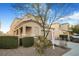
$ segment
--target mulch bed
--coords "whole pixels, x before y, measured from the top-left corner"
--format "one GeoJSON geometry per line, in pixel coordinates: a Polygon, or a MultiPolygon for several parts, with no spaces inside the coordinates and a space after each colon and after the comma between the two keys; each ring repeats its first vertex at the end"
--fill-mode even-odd
{"type": "MultiPolygon", "coordinates": [[[[25,47],[20,47],[16,49],[0,49],[0,56],[39,56],[39,55],[35,53],[35,48],[33,47],[23,48],[25,47]]],[[[52,47],[45,49],[45,54],[41,55],[44,56],[62,56],[62,55],[70,50],[69,48],[64,48],[57,46],[56,45],[54,50],[52,47]]]]}

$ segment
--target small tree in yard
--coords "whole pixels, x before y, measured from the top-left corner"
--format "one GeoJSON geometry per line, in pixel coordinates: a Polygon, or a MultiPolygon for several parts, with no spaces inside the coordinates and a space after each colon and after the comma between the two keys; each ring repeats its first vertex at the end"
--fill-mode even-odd
{"type": "MultiPolygon", "coordinates": [[[[69,9],[71,9],[68,4],[61,4],[60,2],[59,4],[51,4],[52,3],[48,4],[48,3],[33,3],[33,4],[14,4],[12,6],[15,10],[19,12],[21,11],[24,13],[28,14],[29,13],[33,14],[33,15],[39,16],[42,23],[41,24],[42,25],[42,28],[43,30],[42,30],[43,31],[43,37],[38,37],[38,40],[35,45],[37,47],[37,50],[39,51],[39,53],[42,53],[44,48],[46,48],[48,45],[51,45],[49,44],[51,41],[47,40],[47,36],[48,36],[51,26],[54,22],[59,21],[61,18],[65,17],[66,15],[69,15],[64,13],[64,12],[68,12],[69,9]],[[47,28],[48,29],[48,32],[46,33],[46,30],[45,29],[47,28]],[[68,10],[67,9],[68,9],[68,10]],[[47,25],[48,24],[48,25],[47,25]],[[47,27],[48,27],[48,28],[47,27]]],[[[38,20],[38,19],[37,19],[38,20]]]]}
{"type": "Polygon", "coordinates": [[[75,26],[71,28],[73,33],[75,33],[79,34],[79,25],[75,25],[75,26]]]}

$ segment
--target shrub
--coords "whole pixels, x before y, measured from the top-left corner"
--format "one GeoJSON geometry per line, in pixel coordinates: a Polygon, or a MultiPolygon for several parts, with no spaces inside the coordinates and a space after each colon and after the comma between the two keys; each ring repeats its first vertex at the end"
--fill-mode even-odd
{"type": "Polygon", "coordinates": [[[52,42],[46,38],[45,40],[45,37],[41,36],[40,36],[36,38],[35,41],[34,45],[36,49],[36,52],[40,54],[40,55],[43,54],[44,54],[44,50],[47,48],[52,46],[52,42]]]}
{"type": "Polygon", "coordinates": [[[20,39],[22,39],[22,45],[25,47],[29,47],[33,46],[34,42],[34,38],[32,37],[25,37],[20,39]]]}
{"type": "Polygon", "coordinates": [[[0,36],[0,48],[3,48],[1,49],[6,48],[17,48],[18,46],[18,37],[16,36],[0,36]]]}

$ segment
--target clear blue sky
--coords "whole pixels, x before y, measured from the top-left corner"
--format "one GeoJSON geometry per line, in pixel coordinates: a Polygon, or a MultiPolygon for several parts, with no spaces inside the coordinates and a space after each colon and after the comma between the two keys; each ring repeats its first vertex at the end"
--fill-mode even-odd
{"type": "Polygon", "coordinates": [[[3,32],[7,32],[15,16],[14,12],[10,10],[11,8],[11,4],[0,4],[0,15],[1,25],[1,29],[3,32]]]}
{"type": "MultiPolygon", "coordinates": [[[[10,3],[0,3],[0,17],[1,25],[1,29],[3,32],[7,32],[9,29],[12,22],[16,16],[15,13],[15,11],[11,9],[12,7],[10,3]]],[[[63,11],[66,13],[64,14],[69,13],[70,13],[71,11],[72,15],[68,16],[65,18],[63,19],[69,19],[71,21],[65,21],[71,23],[71,24],[75,24],[78,23],[79,19],[79,4],[75,4],[77,3],[73,4],[69,4],[71,8],[72,9],[67,10],[69,11],[63,11]],[[73,20],[74,20],[74,21],[73,22],[73,20]]]]}

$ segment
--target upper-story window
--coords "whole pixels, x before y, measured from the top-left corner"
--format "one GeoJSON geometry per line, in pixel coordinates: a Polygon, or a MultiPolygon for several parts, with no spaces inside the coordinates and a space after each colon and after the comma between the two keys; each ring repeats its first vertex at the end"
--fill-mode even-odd
{"type": "Polygon", "coordinates": [[[32,29],[32,27],[28,26],[26,26],[26,33],[31,33],[32,29]]]}

